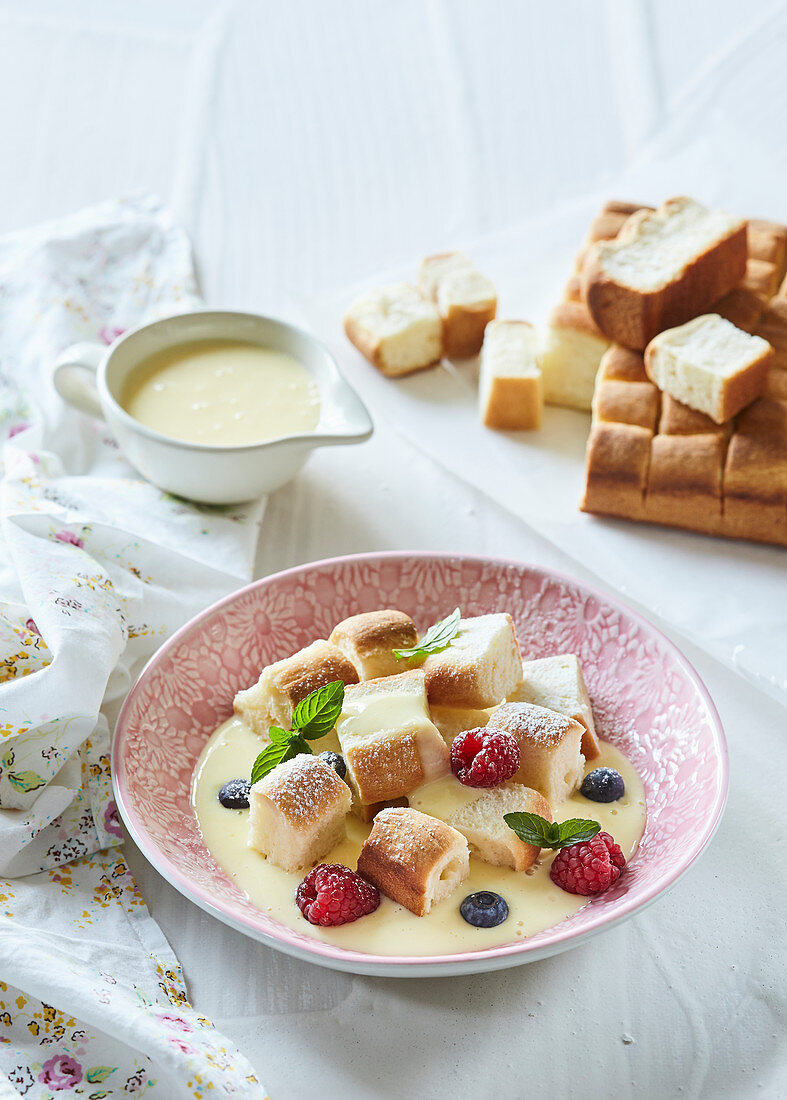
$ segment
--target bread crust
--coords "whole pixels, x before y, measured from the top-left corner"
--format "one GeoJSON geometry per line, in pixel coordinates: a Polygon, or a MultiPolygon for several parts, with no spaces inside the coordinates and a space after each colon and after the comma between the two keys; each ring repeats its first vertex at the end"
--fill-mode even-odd
{"type": "Polygon", "coordinates": [[[641,518],[644,513],[644,500],[650,456],[650,449],[653,433],[641,426],[612,424],[594,424],[589,437],[586,458],[586,488],[580,507],[582,511],[631,518],[641,518]]]}
{"type": "Polygon", "coordinates": [[[482,347],[485,329],[488,323],[496,318],[496,303],[492,305],[480,306],[452,306],[448,313],[442,318],[443,348],[445,355],[452,358],[468,358],[478,355],[482,347]]]}
{"type": "MultiPolygon", "coordinates": [[[[746,270],[747,254],[746,222],[741,221],[738,226],[688,263],[677,277],[660,288],[650,291],[638,290],[618,282],[604,271],[600,251],[603,241],[590,247],[583,265],[583,295],[594,322],[609,339],[634,349],[643,350],[654,336],[664,329],[677,326],[702,313],[741,282],[746,270]]],[[[635,213],[625,227],[628,232],[633,220],[648,215],[635,213]]]]}
{"type": "MultiPolygon", "coordinates": [[[[392,650],[412,648],[417,642],[417,629],[412,619],[403,612],[393,609],[384,609],[379,611],[364,613],[349,617],[336,625],[329,638],[330,643],[339,649],[353,665],[376,659],[375,665],[386,666],[383,670],[375,673],[376,676],[392,675],[406,666],[401,663],[397,666],[392,650]]],[[[362,668],[356,669],[361,676],[362,668]]]]}
{"type": "Polygon", "coordinates": [[[374,336],[353,317],[344,317],[344,330],[347,337],[366,359],[384,375],[393,378],[400,377],[431,368],[440,361],[441,357],[437,356],[428,361],[405,370],[389,368],[385,363],[382,352],[383,339],[374,336]]]}
{"type": "Polygon", "coordinates": [[[658,435],[652,442],[648,481],[644,505],[646,518],[673,526],[690,529],[700,529],[707,533],[719,533],[722,523],[722,475],[726,448],[724,439],[716,434],[699,435],[658,435]]]}
{"type": "Polygon", "coordinates": [[[541,425],[543,402],[543,387],[540,374],[523,377],[496,377],[492,381],[486,406],[483,411],[482,422],[487,427],[498,430],[537,430],[541,425]]]}

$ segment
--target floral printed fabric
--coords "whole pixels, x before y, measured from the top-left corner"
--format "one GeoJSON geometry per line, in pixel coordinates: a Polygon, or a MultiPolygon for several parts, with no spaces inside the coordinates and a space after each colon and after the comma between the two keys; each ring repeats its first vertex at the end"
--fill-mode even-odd
{"type": "Polygon", "coordinates": [[[109,723],[100,708],[113,709],[145,659],[174,628],[249,577],[263,504],[235,509],[199,508],[171,498],[140,479],[118,451],[105,426],[65,407],[51,384],[52,362],[71,343],[96,338],[108,344],[124,330],[154,317],[199,306],[188,239],[152,198],[108,204],[34,231],[0,240],[0,930],[0,1094],[41,1098],[76,1096],[97,1100],[143,1094],[170,1100],[201,1095],[265,1096],[245,1059],[189,1006],[178,962],[144,906],[121,855],[122,835],[111,792],[109,723]]]}

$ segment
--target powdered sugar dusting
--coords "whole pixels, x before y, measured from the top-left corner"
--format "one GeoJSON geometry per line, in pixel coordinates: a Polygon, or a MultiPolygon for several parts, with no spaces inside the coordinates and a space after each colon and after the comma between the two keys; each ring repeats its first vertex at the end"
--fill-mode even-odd
{"type": "Polygon", "coordinates": [[[514,736],[519,743],[524,741],[546,747],[554,746],[560,743],[573,724],[573,720],[559,713],[529,703],[506,703],[496,708],[491,715],[488,726],[504,730],[514,736]]]}
{"type": "Polygon", "coordinates": [[[348,797],[350,789],[332,768],[318,757],[305,754],[300,754],[291,760],[279,765],[252,788],[252,794],[259,793],[264,795],[289,819],[300,826],[305,826],[320,819],[348,797]]]}

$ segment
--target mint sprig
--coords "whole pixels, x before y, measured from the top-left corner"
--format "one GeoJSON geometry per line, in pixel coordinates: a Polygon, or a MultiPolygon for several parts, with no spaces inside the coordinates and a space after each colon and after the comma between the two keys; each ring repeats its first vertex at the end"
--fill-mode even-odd
{"type": "Polygon", "coordinates": [[[402,659],[425,656],[447,648],[458,633],[461,617],[461,610],[457,607],[449,616],[430,627],[422,638],[415,646],[410,648],[393,650],[394,656],[398,659],[402,659]]]}
{"type": "Polygon", "coordinates": [[[250,779],[252,786],[279,765],[301,754],[312,754],[312,749],[308,742],[323,737],[333,729],[342,710],[345,684],[339,679],[315,690],[298,703],[294,709],[292,719],[292,730],[288,731],[276,726],[269,727],[270,744],[257,756],[252,767],[250,779]]]}
{"type": "Polygon", "coordinates": [[[561,822],[550,822],[538,814],[523,811],[504,814],[502,819],[524,843],[541,848],[561,849],[592,838],[601,830],[600,823],[590,820],[574,818],[561,822]]]}

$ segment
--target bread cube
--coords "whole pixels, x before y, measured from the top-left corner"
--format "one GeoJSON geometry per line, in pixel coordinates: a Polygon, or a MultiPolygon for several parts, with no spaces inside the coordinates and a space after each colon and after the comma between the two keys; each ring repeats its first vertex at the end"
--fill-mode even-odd
{"type": "Polygon", "coordinates": [[[590,700],[579,660],[575,655],[569,653],[523,662],[523,683],[517,694],[507,701],[527,702],[565,715],[580,723],[584,730],[581,742],[581,750],[586,760],[599,756],[599,747],[590,700]]]}
{"type": "Polygon", "coordinates": [[[540,346],[539,363],[541,368],[544,399],[546,403],[565,406],[590,411],[598,367],[603,355],[610,345],[610,341],[600,331],[593,321],[585,304],[581,302],[563,302],[552,311],[540,346]]]}
{"type": "Polygon", "coordinates": [[[747,266],[746,222],[723,212],[709,210],[688,197],[668,199],[657,210],[632,213],[615,240],[595,242],[590,248],[583,264],[583,294],[594,323],[607,338],[640,351],[662,330],[683,323],[705,311],[741,282],[747,266]]]}
{"type": "Polygon", "coordinates": [[[540,428],[543,400],[541,373],[537,360],[537,336],[532,324],[520,321],[491,321],[487,327],[481,352],[479,387],[479,404],[481,419],[485,426],[496,429],[523,430],[540,428]]]}
{"type": "Polygon", "coordinates": [[[645,368],[652,381],[661,389],[682,403],[705,414],[718,424],[724,423],[762,394],[773,353],[771,346],[762,338],[742,331],[717,314],[708,314],[695,318],[682,326],[662,332],[651,341],[645,352],[645,368]]]}
{"type": "Polygon", "coordinates": [[[759,219],[749,219],[747,226],[747,245],[749,258],[767,261],[775,266],[783,279],[787,265],[787,226],[759,219]]]}
{"type": "Polygon", "coordinates": [[[394,676],[371,680],[347,688],[342,711],[337,723],[337,732],[350,778],[359,800],[366,805],[398,798],[449,770],[449,750],[429,715],[423,670],[415,669],[394,676]]]}
{"type": "Polygon", "coordinates": [[[318,640],[290,657],[266,667],[255,685],[237,693],[234,699],[234,713],[260,736],[267,739],[270,726],[275,725],[286,729],[290,728],[293,710],[298,703],[313,691],[338,679],[347,684],[358,683],[358,674],[354,666],[337,647],[324,640],[318,640]]]}
{"type": "Polygon", "coordinates": [[[720,532],[722,523],[722,476],[726,444],[723,435],[716,433],[693,435],[658,435],[653,439],[644,508],[645,517],[650,521],[711,533],[720,532]]]}
{"type": "Polygon", "coordinates": [[[599,423],[592,426],[588,442],[586,460],[586,489],[580,508],[586,512],[623,516],[632,519],[642,518],[653,434],[649,429],[633,425],[599,423]]]}
{"type": "Polygon", "coordinates": [[[485,709],[501,702],[517,689],[522,679],[521,655],[512,618],[507,612],[461,619],[458,632],[446,649],[428,656],[423,666],[429,705],[459,708],[485,709]]]}
{"type": "Polygon", "coordinates": [[[447,823],[460,832],[467,840],[471,853],[483,861],[494,866],[509,867],[517,871],[525,871],[536,861],[541,849],[524,843],[503,820],[503,814],[518,812],[532,812],[552,821],[551,806],[539,792],[516,782],[508,782],[495,788],[478,791],[479,797],[448,816],[447,823]]]}
{"type": "Polygon", "coordinates": [[[491,713],[491,709],[474,709],[437,706],[430,706],[431,718],[446,742],[450,746],[455,738],[460,733],[472,729],[485,727],[488,722],[491,713]]]}
{"type": "Polygon", "coordinates": [[[277,767],[251,787],[249,798],[249,847],[256,849],[273,863],[286,871],[294,871],[308,866],[323,858],[345,837],[346,817],[351,807],[351,793],[348,786],[331,767],[317,756],[301,754],[277,767]]]}
{"type": "Polygon", "coordinates": [[[670,394],[662,393],[661,409],[658,432],[663,435],[693,435],[714,434],[726,439],[732,433],[732,420],[720,425],[704,414],[685,405],[675,400],[670,394]]]}
{"type": "Polygon", "coordinates": [[[515,702],[503,704],[494,710],[487,727],[501,729],[511,734],[520,746],[521,766],[511,781],[533,788],[545,797],[554,809],[574,792],[581,781],[584,769],[584,757],[581,752],[581,744],[584,728],[580,723],[565,715],[532,704],[515,702]]]}
{"type": "Polygon", "coordinates": [[[423,369],[438,362],[442,353],[442,322],[436,305],[421,295],[416,288],[407,283],[397,283],[368,292],[355,302],[345,314],[344,325],[346,335],[364,356],[385,375],[395,377],[423,369]]]}
{"type": "Polygon", "coordinates": [[[497,297],[494,285],[474,267],[468,258],[459,252],[448,252],[428,257],[422,261],[419,277],[419,288],[424,296],[435,302],[442,319],[443,351],[448,356],[462,358],[477,355],[482,345],[486,326],[496,315],[497,297]]]}
{"type": "Polygon", "coordinates": [[[406,669],[406,664],[394,656],[393,650],[411,648],[417,643],[417,631],[413,620],[403,612],[389,609],[355,615],[340,622],[331,633],[329,641],[338,648],[355,667],[361,680],[366,680],[394,675],[406,669]]]}
{"type": "Polygon", "coordinates": [[[752,290],[740,285],[714,303],[711,310],[746,332],[754,332],[763,314],[765,306],[762,296],[752,290]]]}
{"type": "Polygon", "coordinates": [[[433,906],[452,894],[469,873],[469,848],[463,835],[443,822],[411,808],[382,809],[376,816],[369,836],[360,852],[357,865],[358,873],[371,882],[383,893],[418,916],[428,915],[433,906]]]}

